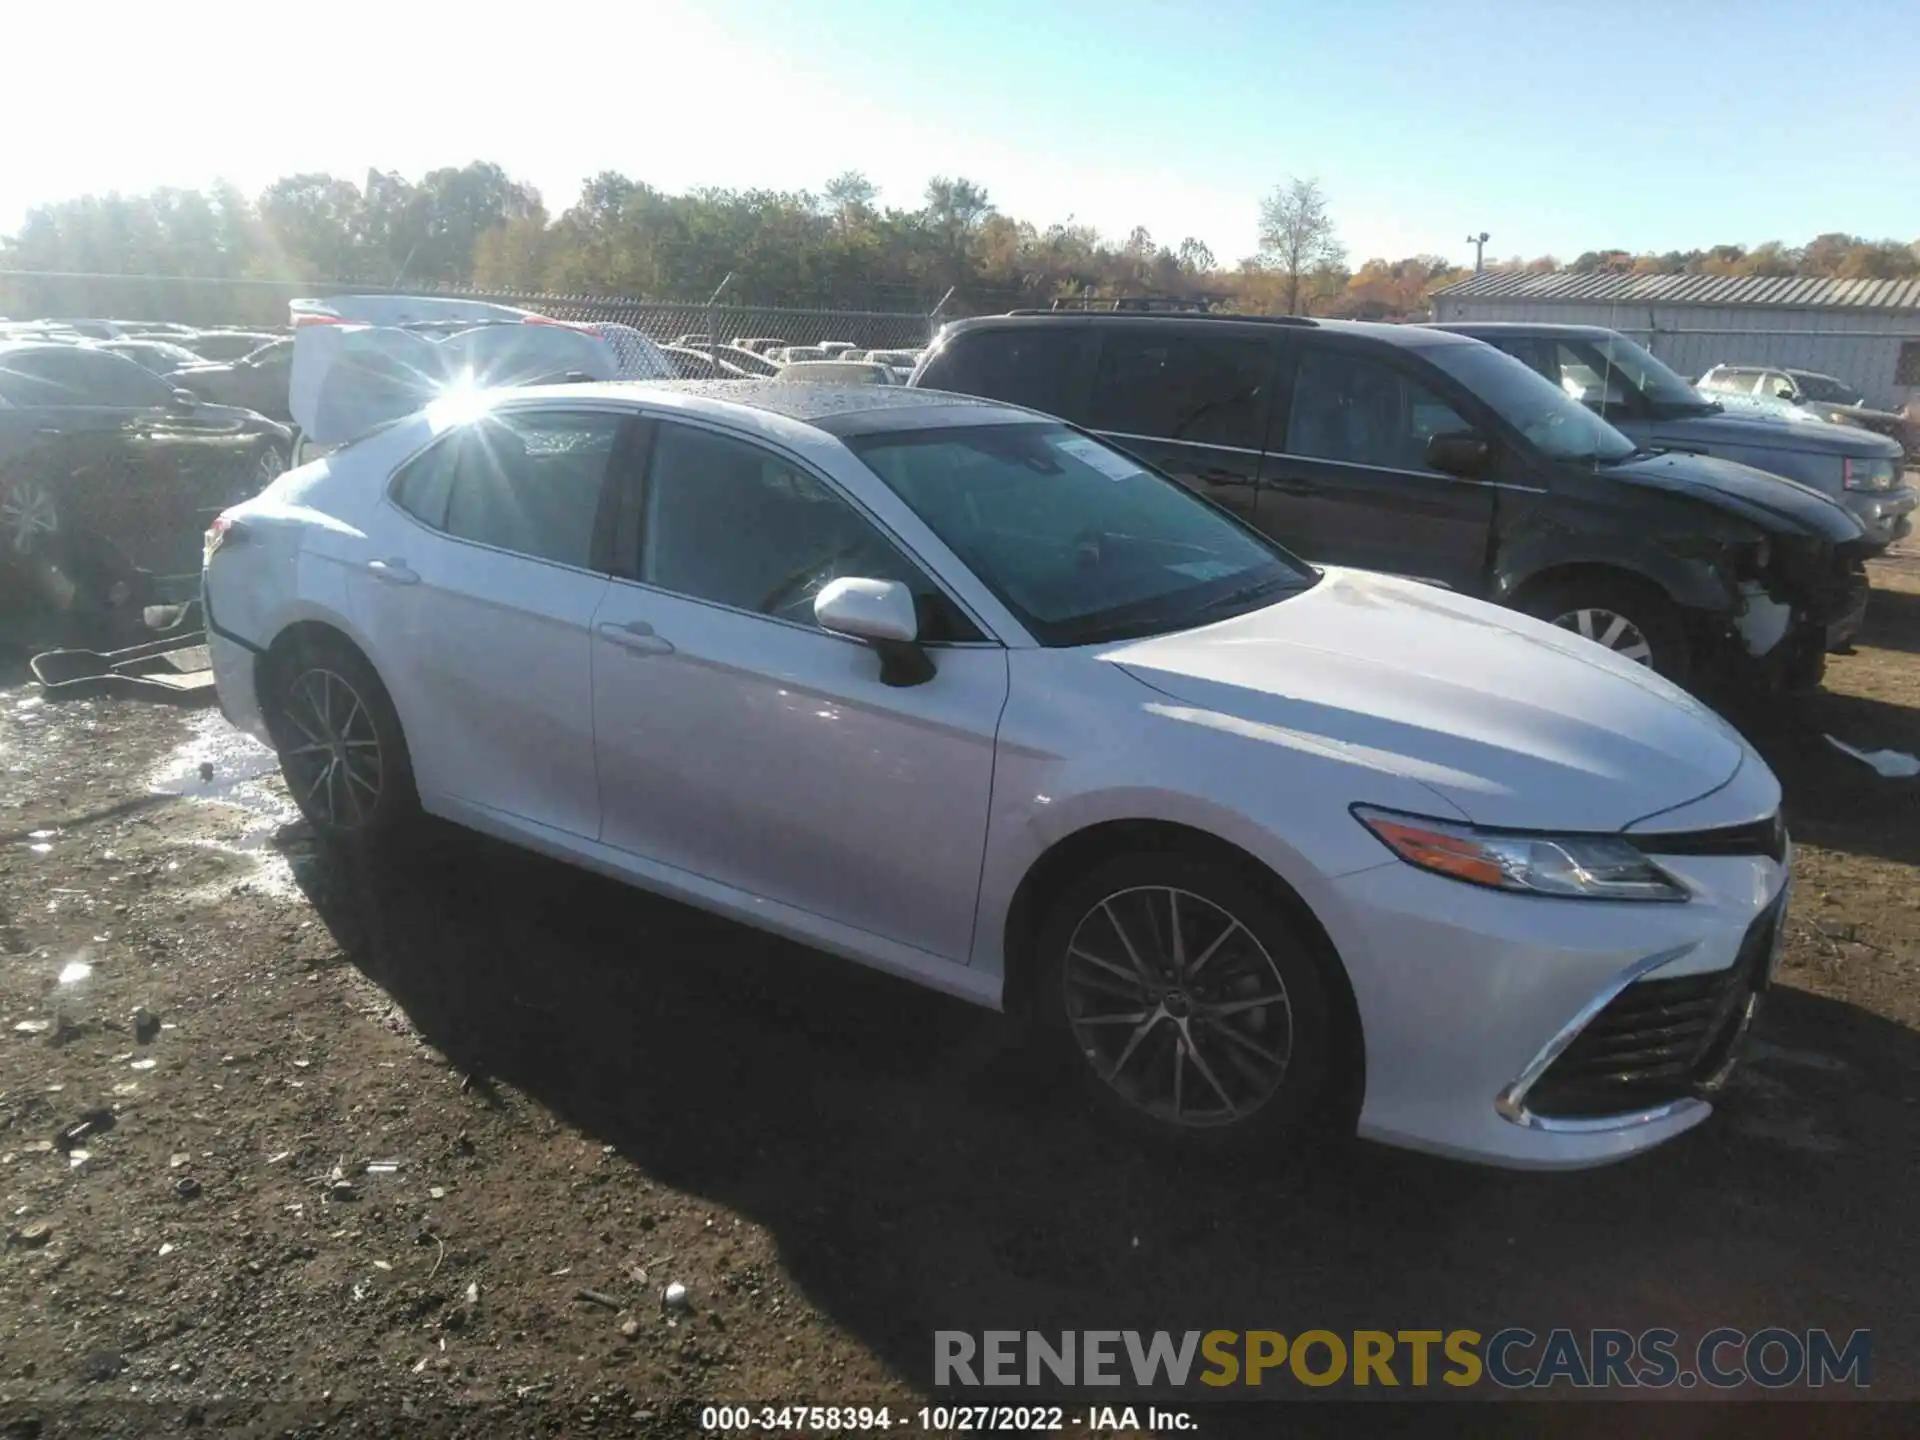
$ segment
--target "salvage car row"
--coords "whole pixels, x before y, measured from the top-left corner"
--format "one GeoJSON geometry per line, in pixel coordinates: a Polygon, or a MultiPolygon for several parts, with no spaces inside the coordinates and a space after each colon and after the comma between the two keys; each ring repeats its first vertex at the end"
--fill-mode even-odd
{"type": "Polygon", "coordinates": [[[429,813],[1032,1020],[1110,1119],[1193,1145],[1275,1149],[1327,1128],[1484,1161],[1549,1168],[1600,1163],[1658,1144],[1704,1119],[1773,972],[1787,905],[1790,853],[1776,779],[1742,736],[1675,682],[1807,686],[1861,623],[1865,557],[1904,529],[1900,484],[1856,485],[1858,451],[1782,421],[1780,435],[1722,413],[1609,332],[1450,333],[1440,328],[1193,315],[1015,314],[948,325],[905,386],[750,379],[575,384],[657,372],[661,357],[616,328],[379,312],[386,301],[312,317],[297,333],[292,410],[325,453],[214,522],[203,577],[210,651],[226,715],[273,747],[306,818],[335,843],[379,849],[429,813]],[[1698,451],[1743,447],[1806,465],[1807,484],[1698,451]],[[1684,451],[1656,427],[1689,423],[1684,451]]]}

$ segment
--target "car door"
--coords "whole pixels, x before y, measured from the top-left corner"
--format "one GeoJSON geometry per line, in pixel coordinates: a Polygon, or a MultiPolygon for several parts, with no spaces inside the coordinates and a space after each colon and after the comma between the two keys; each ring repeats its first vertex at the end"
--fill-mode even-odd
{"type": "Polygon", "coordinates": [[[593,713],[604,813],[603,842],[638,858],[955,962],[968,958],[986,830],[995,733],[1009,685],[1006,659],[897,543],[827,479],[792,457],[747,439],[689,422],[662,420],[654,436],[626,578],[615,578],[595,624],[593,713]],[[811,598],[828,579],[846,575],[899,580],[915,589],[926,632],[948,637],[931,648],[936,674],[924,684],[885,686],[873,651],[813,624],[811,598]]]}
{"type": "Polygon", "coordinates": [[[494,411],[445,436],[401,469],[367,526],[367,543],[348,569],[353,611],[403,720],[420,795],[432,810],[467,811],[592,840],[600,829],[599,788],[594,764],[591,623],[607,588],[601,510],[610,475],[627,462],[629,419],[622,411],[551,406],[494,411]]]}
{"type": "Polygon", "coordinates": [[[1285,401],[1276,414],[1262,471],[1257,518],[1261,528],[1309,560],[1430,579],[1473,594],[1483,588],[1497,487],[1492,481],[1462,479],[1432,470],[1423,461],[1427,442],[1435,434],[1475,428],[1414,364],[1387,346],[1359,346],[1318,335],[1295,337],[1285,401]]]}
{"type": "Polygon", "coordinates": [[[1087,419],[1088,427],[1248,521],[1255,520],[1263,447],[1279,348],[1270,340],[1238,334],[1203,334],[1163,321],[1132,325],[1109,323],[1099,327],[1100,345],[1087,419]]]}

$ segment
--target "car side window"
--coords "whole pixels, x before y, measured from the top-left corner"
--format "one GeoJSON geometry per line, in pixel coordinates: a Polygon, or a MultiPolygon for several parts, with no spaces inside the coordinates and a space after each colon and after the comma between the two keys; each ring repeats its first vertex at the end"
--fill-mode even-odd
{"type": "Polygon", "coordinates": [[[1330,347],[1308,347],[1302,352],[1295,378],[1285,449],[1292,455],[1400,470],[1429,471],[1424,459],[1427,443],[1435,434],[1473,429],[1447,402],[1401,370],[1365,353],[1330,347]]]}
{"type": "Polygon", "coordinates": [[[28,387],[38,394],[31,404],[66,406],[154,407],[164,404],[169,395],[168,388],[133,361],[116,354],[70,347],[57,350],[37,350],[7,357],[5,368],[35,384],[28,387]]]}
{"type": "Polygon", "coordinates": [[[813,625],[813,598],[833,579],[852,576],[902,582],[914,592],[926,639],[979,638],[929,578],[864,516],[830,488],[768,449],[691,426],[663,422],[658,427],[647,483],[638,574],[643,582],[685,597],[805,625],[813,625]]]}
{"type": "Polygon", "coordinates": [[[394,503],[423,523],[436,530],[445,530],[448,504],[462,442],[470,431],[461,429],[444,436],[398,470],[389,493],[394,503]]]}
{"type": "Polygon", "coordinates": [[[471,423],[451,445],[445,443],[420,459],[433,462],[441,451],[449,451],[451,473],[445,477],[431,464],[404,476],[394,499],[430,522],[440,488],[445,488],[443,529],[449,536],[539,559],[582,568],[592,567],[593,538],[608,467],[624,418],[616,413],[587,411],[510,411],[493,413],[471,423]]]}
{"type": "Polygon", "coordinates": [[[1167,333],[1163,330],[1111,332],[1104,337],[1087,424],[1097,430],[1254,450],[1261,449],[1275,355],[1269,343],[1256,339],[1167,333]]]}
{"type": "Polygon", "coordinates": [[[951,339],[928,364],[919,384],[925,388],[942,389],[1001,401],[1075,419],[1068,411],[1077,408],[1071,391],[1078,353],[1085,337],[1083,326],[1025,325],[965,332],[951,339]]]}

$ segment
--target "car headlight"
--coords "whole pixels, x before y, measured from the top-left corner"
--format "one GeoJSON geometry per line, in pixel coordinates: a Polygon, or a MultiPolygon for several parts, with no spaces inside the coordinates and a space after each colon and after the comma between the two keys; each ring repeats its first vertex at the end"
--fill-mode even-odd
{"type": "Polygon", "coordinates": [[[1400,859],[1421,869],[1463,882],[1511,892],[1567,898],[1684,902],[1690,895],[1686,887],[1625,840],[1610,836],[1542,834],[1485,830],[1468,825],[1356,805],[1351,813],[1400,859]]]}
{"type": "Polygon", "coordinates": [[[1849,491],[1886,492],[1895,487],[1897,465],[1893,459],[1865,459],[1847,456],[1843,461],[1843,487],[1849,491]]]}

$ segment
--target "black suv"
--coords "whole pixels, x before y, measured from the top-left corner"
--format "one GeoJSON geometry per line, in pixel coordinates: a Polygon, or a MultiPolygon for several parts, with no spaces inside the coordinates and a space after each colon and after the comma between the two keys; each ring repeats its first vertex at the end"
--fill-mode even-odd
{"type": "Polygon", "coordinates": [[[908,383],[998,399],[1048,412],[1109,438],[1313,561],[1399,573],[1517,608],[1583,634],[1682,682],[1730,678],[1793,689],[1818,684],[1828,649],[1842,648],[1858,630],[1866,606],[1865,535],[1853,515],[1817,491],[1726,460],[1643,449],[1527,366],[1482,342],[1422,327],[1220,315],[1018,312],[948,324],[908,383]]]}

